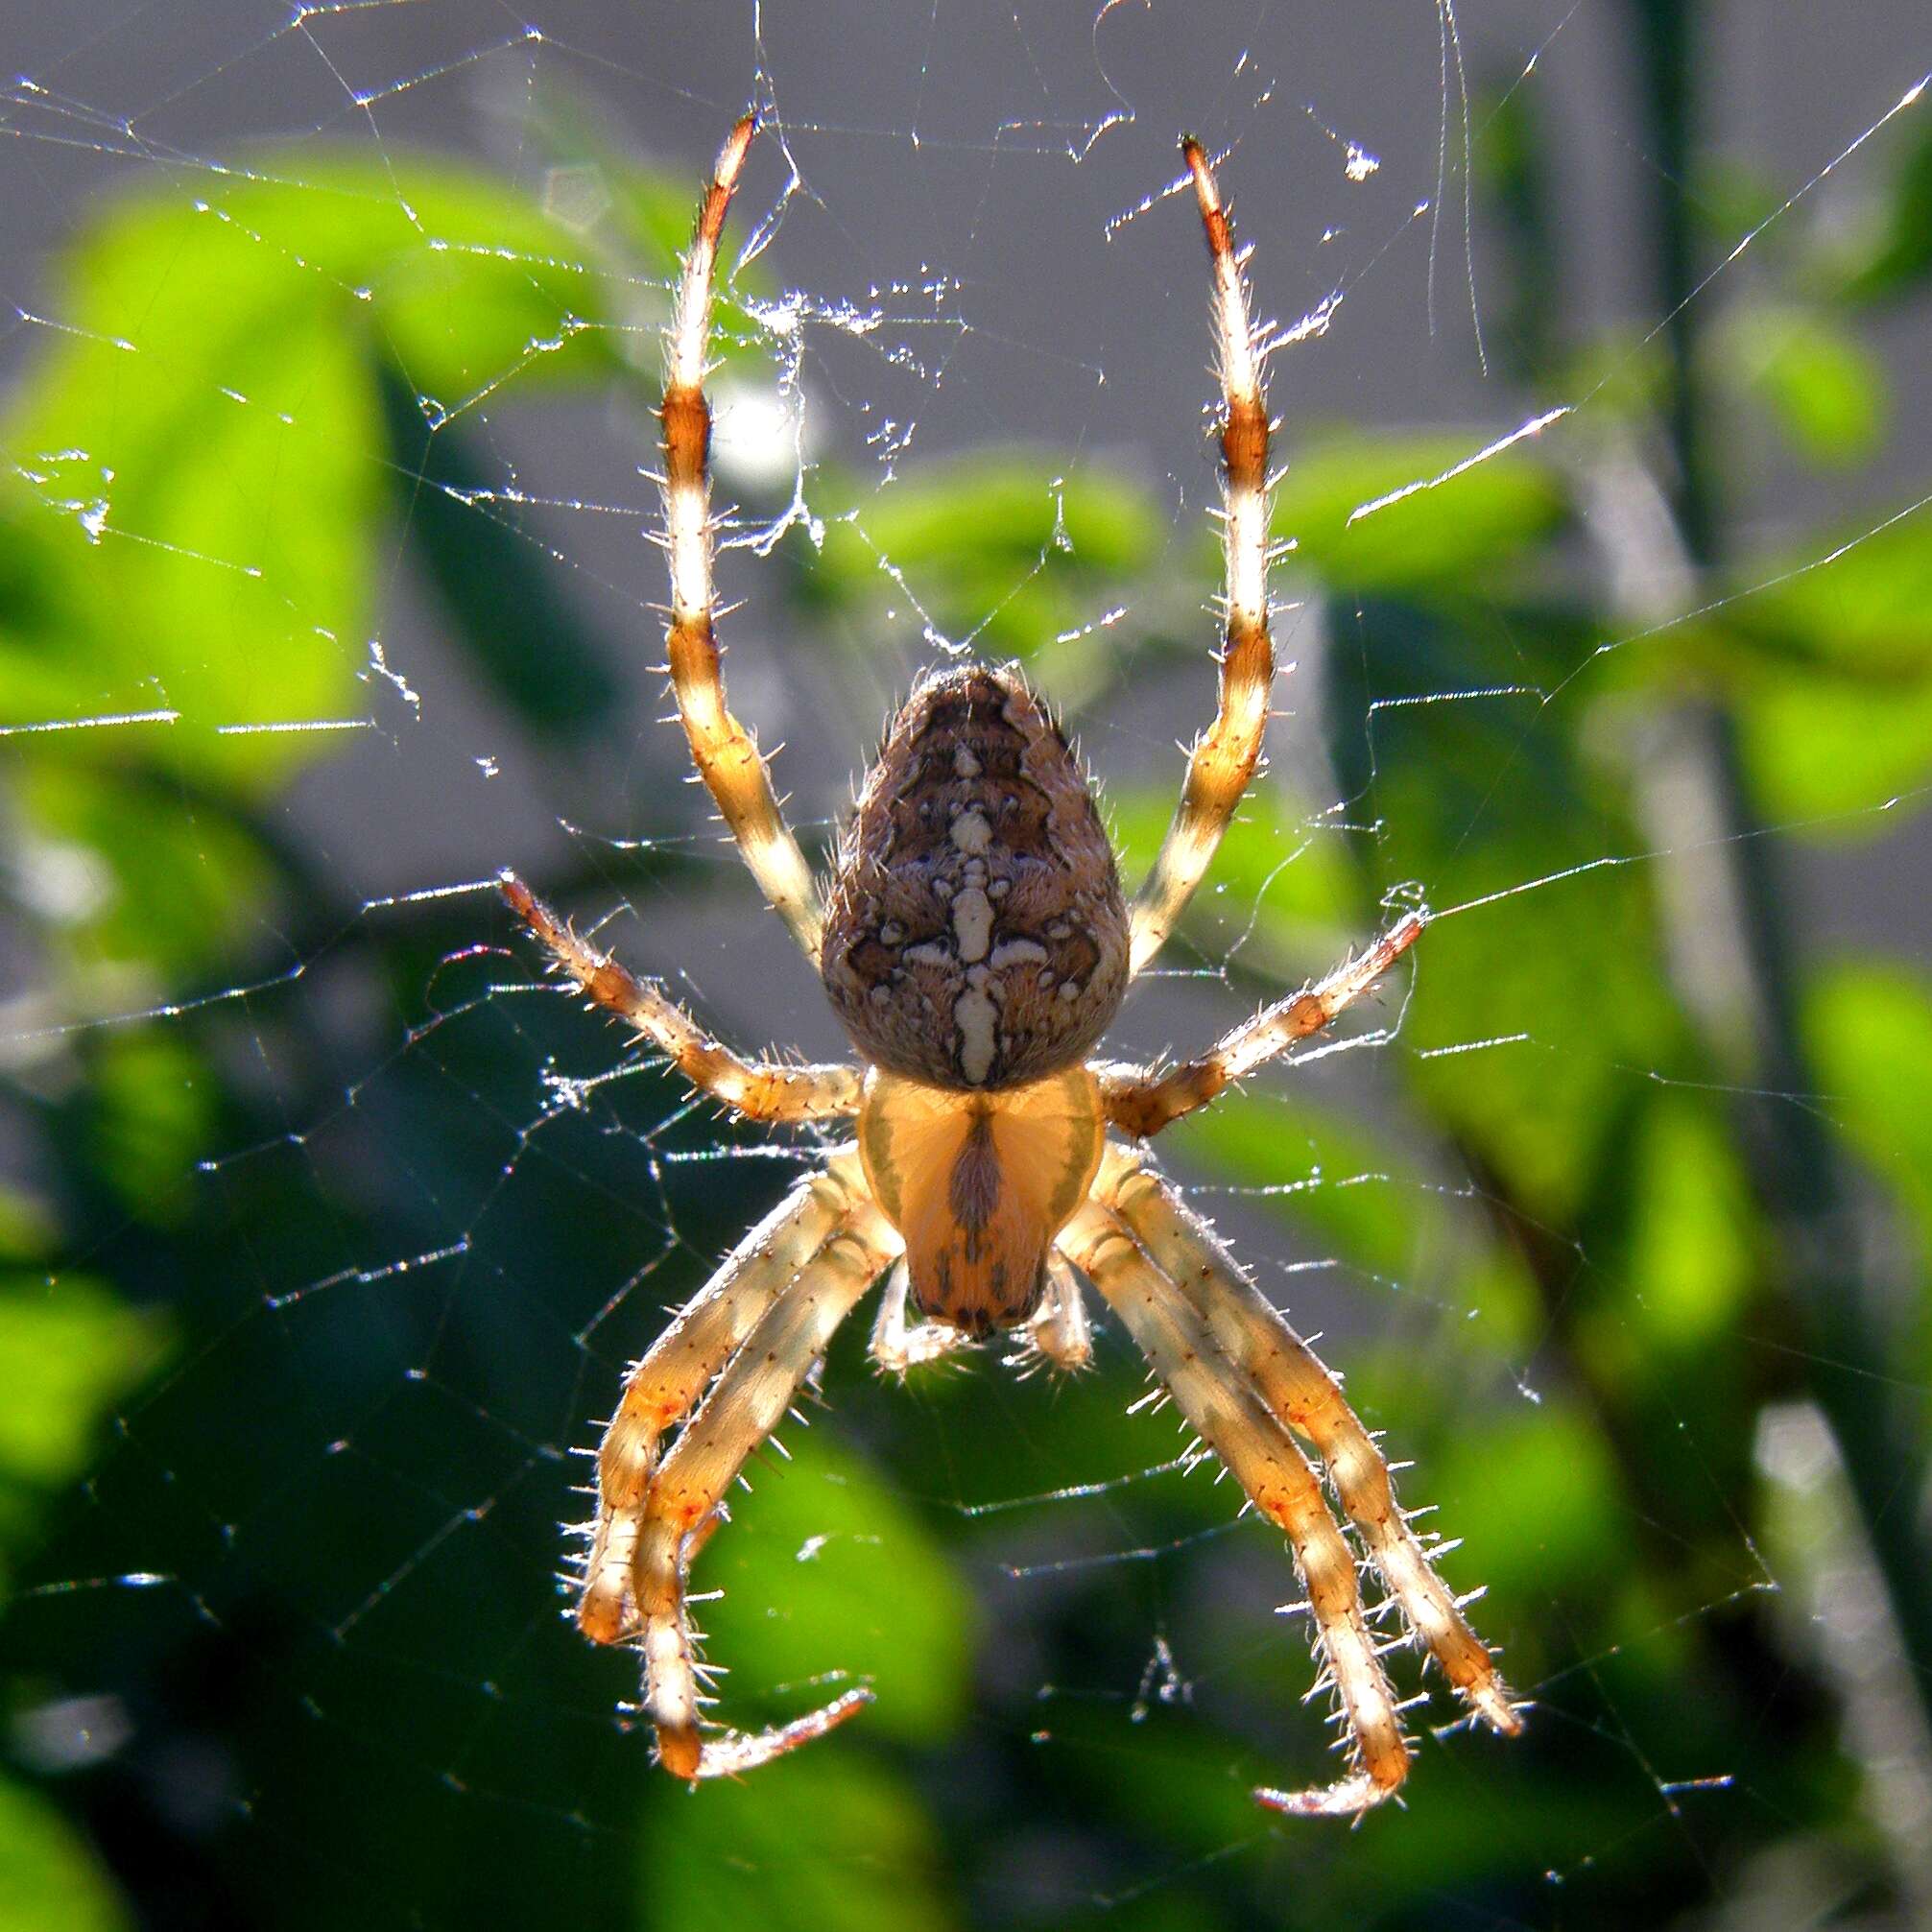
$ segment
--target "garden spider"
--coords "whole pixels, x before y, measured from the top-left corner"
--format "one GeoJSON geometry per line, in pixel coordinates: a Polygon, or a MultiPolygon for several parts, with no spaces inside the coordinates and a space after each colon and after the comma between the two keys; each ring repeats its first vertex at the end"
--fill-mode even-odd
{"type": "Polygon", "coordinates": [[[709,1726],[686,1611],[685,1578],[745,1461],[783,1417],[840,1324],[881,1275],[888,1277],[871,1348],[880,1367],[898,1372],[997,1330],[1016,1330],[1056,1368],[1079,1370],[1091,1355],[1077,1270],[1118,1316],[1192,1428],[1290,1540],[1349,1747],[1348,1773],[1328,1787],[1254,1795],[1279,1811],[1353,1817],[1398,1790],[1410,1751],[1358,1581],[1358,1566],[1306,1455],[1313,1449],[1399,1614],[1473,1712],[1506,1735],[1520,1730],[1519,1710],[1393,1495],[1389,1467],[1330,1373],[1158,1173],[1139,1144],[1338,1015],[1373,986],[1420,934],[1427,915],[1410,911],[1359,958],[1229,1032],[1205,1057],[1161,1070],[1084,1059],[1186,907],[1258,762],[1270,700],[1268,415],[1241,266],[1208,159],[1192,137],[1182,142],[1210,251],[1220,370],[1227,586],[1218,717],[1191,751],[1180,804],[1152,871],[1130,908],[1083,767],[1016,669],[968,665],[926,677],[892,723],[844,834],[823,903],[752,737],[727,709],[715,637],[705,361],[717,245],[756,120],[735,125],[704,192],[667,338],[662,484],[670,572],[669,671],[694,761],[763,892],[815,965],[863,1065],[748,1061],[713,1040],[666,995],[582,940],[511,873],[500,882],[509,904],[582,990],[668,1056],[694,1086],[750,1119],[783,1124],[856,1118],[856,1132],[743,1241],[630,1373],[603,1442],[577,1621],[593,1641],[637,1645],[661,1764],[683,1779],[739,1774],[825,1733],[871,1701],[859,1688],[797,1722],[753,1735],[709,1726]]]}

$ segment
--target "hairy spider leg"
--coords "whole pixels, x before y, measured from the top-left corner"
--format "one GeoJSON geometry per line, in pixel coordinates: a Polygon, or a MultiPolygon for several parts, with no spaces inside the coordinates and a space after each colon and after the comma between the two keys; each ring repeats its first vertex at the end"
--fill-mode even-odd
{"type": "Polygon", "coordinates": [[[667,638],[668,668],[693,760],[760,888],[814,964],[819,956],[823,915],[809,869],[780,808],[766,761],[751,732],[728,711],[714,630],[713,525],[708,462],[711,420],[704,387],[718,245],[729,205],[757,121],[748,112],[727,136],[703,198],[666,338],[666,380],[661,406],[664,512],[672,596],[667,638]]]}
{"type": "MultiPolygon", "coordinates": [[[[1060,1242],[1117,1314],[1197,1436],[1235,1477],[1259,1512],[1286,1533],[1347,1727],[1355,1770],[1341,1781],[1286,1797],[1277,1807],[1311,1816],[1351,1816],[1383,1801],[1402,1784],[1410,1759],[1396,1704],[1367,1621],[1352,1554],[1329,1511],[1313,1469],[1289,1432],[1222,1348],[1200,1311],[1108,1206],[1090,1199],[1070,1221],[1060,1242]]],[[[1273,1803],[1282,1795],[1256,1791],[1258,1801],[1273,1803]]]]}
{"type": "Polygon", "coordinates": [[[1456,1597],[1438,1575],[1396,1500],[1388,1465],[1344,1395],[1337,1378],[1254,1285],[1207,1226],[1185,1205],[1170,1183],[1132,1151],[1114,1145],[1104,1158],[1093,1198],[1116,1212],[1149,1258],[1184,1293],[1220,1349],[1278,1419],[1314,1446],[1378,1572],[1407,1621],[1469,1707],[1501,1735],[1519,1735],[1523,1724],[1489,1650],[1465,1620],[1456,1597]]]}
{"type": "Polygon", "coordinates": [[[910,1270],[903,1257],[889,1274],[869,1345],[869,1354],[881,1371],[902,1377],[910,1369],[976,1346],[976,1338],[953,1324],[939,1321],[909,1322],[907,1313],[910,1291],[910,1270]]]}
{"type": "Polygon", "coordinates": [[[1270,550],[1269,423],[1259,345],[1251,320],[1242,265],[1212,169],[1199,141],[1188,135],[1181,144],[1193,179],[1212,266],[1214,332],[1224,400],[1221,433],[1225,566],[1226,637],[1220,656],[1218,715],[1191,750],[1179,806],[1157,858],[1133,905],[1130,972],[1140,972],[1172,933],[1210,863],[1260,757],[1275,674],[1267,584],[1270,550]]]}
{"type": "Polygon", "coordinates": [[[1093,1356],[1090,1327],[1079,1280],[1064,1256],[1055,1251],[1048,1253],[1047,1283],[1041,1309],[1027,1332],[1034,1348],[1056,1369],[1063,1372],[1076,1372],[1091,1368],[1093,1356]]]}
{"type": "Polygon", "coordinates": [[[871,1690],[856,1688],[801,1720],[763,1732],[700,1737],[702,1697],[685,1598],[685,1570],[744,1463],[778,1423],[837,1328],[899,1251],[898,1237],[869,1199],[855,1200],[844,1222],[766,1311],[728,1363],[656,1470],[647,1495],[632,1576],[643,1627],[646,1709],[656,1729],[659,1760],[679,1777],[701,1779],[741,1774],[823,1734],[871,1702],[871,1690]]]}
{"type": "MultiPolygon", "coordinates": [[[[942,1321],[908,1322],[910,1272],[903,1259],[890,1274],[870,1342],[870,1354],[882,1371],[903,1376],[909,1369],[976,1346],[976,1337],[942,1321]]],[[[1047,1256],[1045,1288],[1039,1311],[1024,1328],[1025,1343],[1060,1371],[1072,1373],[1092,1366],[1092,1344],[1086,1312],[1077,1277],[1063,1256],[1055,1252],[1047,1256]]],[[[1027,1360],[1026,1349],[1007,1359],[1014,1364],[1027,1360]]]]}
{"type": "Polygon", "coordinates": [[[594,1003],[627,1022],[666,1054],[692,1085],[748,1118],[783,1125],[856,1115],[862,1095],[862,1070],[841,1063],[798,1064],[746,1060],[716,1041],[686,1012],[653,984],[638,980],[612,957],[587,944],[512,871],[499,875],[499,889],[510,906],[594,1003]]]}
{"type": "Polygon", "coordinates": [[[701,1395],[775,1300],[849,1215],[865,1186],[849,1148],[801,1183],[738,1245],[630,1371],[598,1452],[598,1510],[584,1568],[578,1621],[584,1635],[601,1644],[620,1642],[637,1630],[633,1572],[648,1490],[664,1432],[684,1419],[701,1395]]]}
{"type": "Polygon", "coordinates": [[[1356,959],[1347,961],[1317,985],[1275,1002],[1224,1036],[1206,1055],[1158,1073],[1147,1068],[1113,1063],[1099,1070],[1101,1089],[1108,1123],[1143,1140],[1216,1098],[1223,1090],[1299,1041],[1322,1030],[1369,991],[1422,933],[1427,914],[1412,911],[1356,959]]]}

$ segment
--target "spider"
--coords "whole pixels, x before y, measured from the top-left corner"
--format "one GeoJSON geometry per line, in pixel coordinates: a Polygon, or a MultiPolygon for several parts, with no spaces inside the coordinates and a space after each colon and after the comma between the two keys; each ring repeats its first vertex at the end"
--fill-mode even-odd
{"type": "Polygon", "coordinates": [[[1323,1494],[1312,1449],[1398,1612],[1473,1713],[1505,1735],[1521,1729],[1519,1709],[1395,1497],[1388,1465],[1330,1373],[1152,1162],[1143,1143],[1366,995],[1424,930],[1426,912],[1410,910],[1359,957],[1231,1030],[1203,1057],[1161,1069],[1087,1060],[1133,981],[1175,929],[1260,758],[1274,670],[1268,608],[1270,426],[1243,269],[1209,159],[1192,136],[1181,143],[1208,243],[1220,379],[1226,585],[1217,718],[1191,750],[1179,806],[1150,875],[1128,905],[1085,771],[1041,701],[1014,668],[967,664],[925,676],[891,723],[820,895],[752,736],[727,710],[715,635],[705,362],[717,249],[757,117],[734,126],[703,196],[666,337],[662,494],[671,586],[667,666],[694,762],[763,893],[814,964],[862,1064],[748,1061],[713,1039],[663,992],[582,939],[511,872],[501,893],[566,978],[672,1061],[693,1086],[751,1120],[777,1124],[856,1120],[856,1131],[748,1235],[630,1372],[602,1443],[576,1617],[588,1639],[641,1650],[644,1704],[663,1768],[684,1780],[743,1774],[831,1730],[871,1700],[860,1687],[798,1721],[752,1734],[712,1725],[686,1607],[686,1577],[745,1462],[785,1415],[841,1324],[883,1276],[871,1357],[895,1373],[1003,1330],[1063,1371],[1090,1362],[1083,1275],[1136,1343],[1192,1430],[1290,1542],[1346,1736],[1348,1771],[1325,1787],[1253,1794],[1276,1811],[1354,1818],[1400,1788],[1411,1753],[1351,1548],[1323,1494]]]}

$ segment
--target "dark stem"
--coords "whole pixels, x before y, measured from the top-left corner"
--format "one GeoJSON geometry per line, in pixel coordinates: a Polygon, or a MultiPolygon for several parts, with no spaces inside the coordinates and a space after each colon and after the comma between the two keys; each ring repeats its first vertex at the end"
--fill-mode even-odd
{"type": "MultiPolygon", "coordinates": [[[[1721,816],[1722,852],[1739,912],[1736,946],[1752,994],[1757,1097],[1739,1100],[1740,1121],[1754,1184],[1777,1241],[1784,1289],[1803,1327],[1809,1394],[1829,1423],[1908,1658],[1932,1658],[1932,1555],[1924,1531],[1927,1466],[1920,1419],[1902,1404],[1892,1371],[1894,1321],[1864,1257],[1866,1244],[1838,1147],[1805,1096],[1817,1091],[1801,1040],[1790,885],[1753,805],[1732,714],[1722,704],[1700,705],[1695,722],[1708,792],[1721,816]]],[[[1702,14],[1694,0],[1627,0],[1635,27],[1652,161],[1646,223],[1671,370],[1665,422],[1674,472],[1667,486],[1684,549],[1695,571],[1706,576],[1718,561],[1720,513],[1709,453],[1710,417],[1701,391],[1698,340],[1709,304],[1689,298],[1702,274],[1689,179],[1695,135],[1694,63],[1702,14]]],[[[1908,1673],[1925,1705],[1923,1673],[1908,1673]]]]}

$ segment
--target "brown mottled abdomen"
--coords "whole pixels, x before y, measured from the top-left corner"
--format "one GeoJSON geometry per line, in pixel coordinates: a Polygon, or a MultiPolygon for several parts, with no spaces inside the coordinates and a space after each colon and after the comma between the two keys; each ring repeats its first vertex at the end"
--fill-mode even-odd
{"type": "Polygon", "coordinates": [[[1127,987],[1128,921],[1114,861],[1084,772],[1056,724],[1014,670],[969,666],[924,680],[893,722],[842,840],[824,927],[820,965],[829,997],[859,1050],[877,1065],[934,1085],[990,1089],[1036,1080],[1085,1056],[1116,1012],[1127,987]]]}

